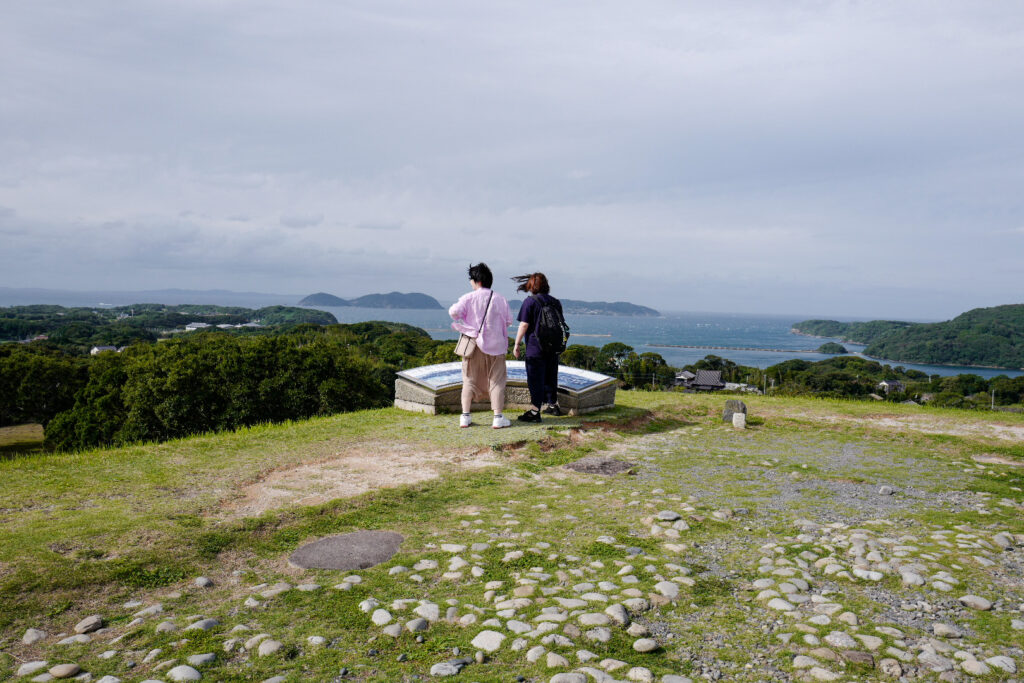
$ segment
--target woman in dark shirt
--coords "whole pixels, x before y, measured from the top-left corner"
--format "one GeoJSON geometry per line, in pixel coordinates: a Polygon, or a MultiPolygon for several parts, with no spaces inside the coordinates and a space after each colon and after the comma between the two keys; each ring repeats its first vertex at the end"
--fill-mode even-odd
{"type": "Polygon", "coordinates": [[[530,294],[522,304],[517,318],[520,322],[513,349],[513,356],[518,359],[520,354],[520,345],[524,338],[526,343],[525,360],[528,387],[531,399],[531,409],[517,419],[524,422],[541,422],[541,409],[546,414],[563,415],[557,403],[557,375],[559,354],[544,351],[536,334],[542,310],[546,306],[553,306],[562,315],[562,307],[559,300],[550,295],[550,286],[545,275],[539,272],[512,278],[519,283],[517,290],[530,294]]]}

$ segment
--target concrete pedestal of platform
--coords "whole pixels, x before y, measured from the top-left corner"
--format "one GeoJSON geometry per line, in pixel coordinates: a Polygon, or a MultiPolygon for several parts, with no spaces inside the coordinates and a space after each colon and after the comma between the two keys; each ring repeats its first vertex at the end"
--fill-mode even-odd
{"type": "MultiPolygon", "coordinates": [[[[431,414],[461,412],[461,377],[458,363],[449,363],[400,373],[395,383],[395,406],[402,409],[431,414]],[[443,376],[435,385],[419,377],[443,376]]],[[[559,372],[560,380],[575,382],[578,386],[585,381],[586,385],[576,389],[560,384],[558,390],[558,402],[562,410],[570,415],[579,415],[614,407],[616,386],[614,378],[560,365],[559,372]]],[[[522,362],[510,361],[504,410],[530,409],[530,400],[522,362]]],[[[491,410],[489,400],[472,404],[474,411],[491,410]]]]}

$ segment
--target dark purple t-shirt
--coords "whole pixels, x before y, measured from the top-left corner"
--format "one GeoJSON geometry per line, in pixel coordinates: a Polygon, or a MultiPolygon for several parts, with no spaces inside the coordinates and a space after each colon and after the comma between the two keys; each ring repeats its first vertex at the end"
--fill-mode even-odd
{"type": "Polygon", "coordinates": [[[526,358],[543,357],[545,355],[535,334],[542,309],[545,304],[554,306],[562,314],[562,307],[560,301],[556,298],[548,294],[536,294],[526,297],[520,309],[517,318],[518,322],[525,322],[529,325],[526,335],[526,358]]]}

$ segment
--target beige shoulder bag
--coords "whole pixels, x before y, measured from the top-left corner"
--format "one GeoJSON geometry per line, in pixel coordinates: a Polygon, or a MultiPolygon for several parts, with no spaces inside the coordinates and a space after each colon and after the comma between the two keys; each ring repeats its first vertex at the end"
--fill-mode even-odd
{"type": "MultiPolygon", "coordinates": [[[[467,360],[473,354],[477,347],[474,337],[471,337],[464,333],[461,333],[455,349],[455,354],[467,360]]],[[[493,295],[493,291],[491,291],[480,325],[478,329],[477,336],[481,333],[483,325],[485,321],[493,295]]]]}

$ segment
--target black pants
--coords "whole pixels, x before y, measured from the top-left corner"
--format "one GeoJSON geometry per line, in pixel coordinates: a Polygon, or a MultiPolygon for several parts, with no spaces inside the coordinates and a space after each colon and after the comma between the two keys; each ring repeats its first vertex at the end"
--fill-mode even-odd
{"type": "Polygon", "coordinates": [[[539,408],[546,403],[557,404],[557,374],[559,358],[558,354],[549,356],[527,357],[525,361],[528,387],[531,399],[531,403],[539,408]]]}

